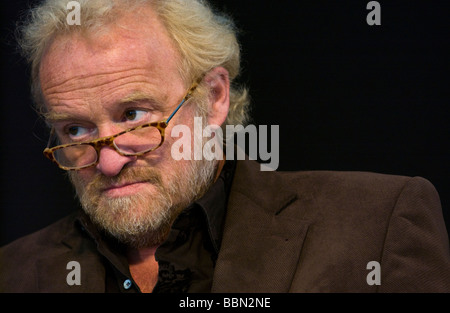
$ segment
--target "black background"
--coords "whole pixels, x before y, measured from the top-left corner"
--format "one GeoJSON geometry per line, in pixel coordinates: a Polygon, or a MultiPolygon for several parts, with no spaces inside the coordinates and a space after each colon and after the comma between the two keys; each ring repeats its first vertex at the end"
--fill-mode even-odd
{"type": "MultiPolygon", "coordinates": [[[[366,21],[368,1],[316,1],[214,0],[216,6],[233,16],[239,29],[243,55],[243,72],[239,81],[249,87],[252,98],[252,123],[258,125],[280,125],[280,159],[279,170],[334,170],[369,171],[382,173],[425,177],[433,183],[440,194],[447,225],[450,229],[449,105],[450,5],[448,1],[381,1],[382,26],[368,26],[366,21]]],[[[69,182],[62,172],[41,155],[49,135],[32,107],[29,92],[29,69],[16,51],[13,34],[15,23],[23,10],[27,8],[29,0],[1,1],[1,145],[1,188],[0,245],[37,230],[66,215],[78,205],[69,182]]]]}

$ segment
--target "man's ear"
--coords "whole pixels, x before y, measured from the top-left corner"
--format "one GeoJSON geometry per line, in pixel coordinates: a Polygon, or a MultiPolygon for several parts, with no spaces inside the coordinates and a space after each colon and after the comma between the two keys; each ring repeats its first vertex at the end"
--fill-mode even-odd
{"type": "Polygon", "coordinates": [[[210,105],[207,119],[208,125],[216,125],[221,126],[225,121],[227,117],[229,111],[230,101],[229,93],[230,89],[229,74],[225,68],[221,67],[217,67],[207,73],[204,79],[210,91],[209,94],[210,105]]]}

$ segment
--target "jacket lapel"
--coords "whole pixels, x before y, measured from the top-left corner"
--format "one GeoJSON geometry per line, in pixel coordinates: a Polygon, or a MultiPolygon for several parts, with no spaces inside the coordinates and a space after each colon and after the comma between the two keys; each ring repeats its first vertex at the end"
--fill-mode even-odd
{"type": "Polygon", "coordinates": [[[104,292],[104,284],[99,284],[99,277],[104,277],[105,273],[98,259],[95,255],[81,258],[75,256],[73,252],[69,252],[50,257],[39,259],[36,263],[38,291],[42,293],[67,293],[104,292]],[[72,263],[75,260],[76,264],[72,263]]]}
{"type": "Polygon", "coordinates": [[[298,195],[283,184],[281,175],[273,172],[260,172],[258,163],[250,161],[238,162],[230,194],[221,248],[217,262],[213,282],[212,292],[287,292],[292,282],[309,222],[300,218],[301,207],[298,195]]]}
{"type": "Polygon", "coordinates": [[[57,249],[53,251],[52,255],[47,255],[37,260],[35,266],[37,281],[37,288],[39,292],[46,293],[67,293],[98,292],[104,292],[105,289],[104,284],[105,270],[102,265],[101,256],[96,253],[88,253],[95,250],[94,243],[90,240],[80,240],[80,235],[73,226],[74,221],[70,219],[71,227],[69,232],[64,235],[57,249]]]}

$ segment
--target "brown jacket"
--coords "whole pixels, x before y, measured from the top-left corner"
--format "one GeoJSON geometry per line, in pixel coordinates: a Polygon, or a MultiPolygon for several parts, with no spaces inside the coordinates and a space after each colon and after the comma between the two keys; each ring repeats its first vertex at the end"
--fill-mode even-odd
{"type": "MultiPolygon", "coordinates": [[[[426,179],[357,172],[260,172],[258,163],[250,161],[239,161],[231,190],[222,244],[213,279],[213,292],[450,292],[450,257],[448,237],[437,192],[426,179]],[[366,280],[376,273],[380,274],[380,285],[370,285],[366,280]],[[379,273],[367,266],[372,260],[380,263],[379,273]]],[[[0,289],[4,292],[104,292],[104,269],[92,241],[72,227],[74,217],[70,216],[38,232],[15,241],[0,250],[0,289]],[[67,263],[76,259],[81,265],[81,286],[74,288],[66,283],[67,263]]]]}

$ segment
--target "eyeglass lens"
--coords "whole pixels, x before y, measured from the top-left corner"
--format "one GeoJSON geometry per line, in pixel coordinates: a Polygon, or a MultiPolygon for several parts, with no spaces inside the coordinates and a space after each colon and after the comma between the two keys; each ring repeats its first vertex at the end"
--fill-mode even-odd
{"type": "MultiPolygon", "coordinates": [[[[152,150],[158,147],[162,140],[161,132],[155,127],[150,126],[134,130],[121,135],[114,139],[114,146],[119,152],[125,155],[134,155],[144,153],[152,150]]],[[[97,152],[94,146],[88,143],[78,145],[70,146],[55,150],[53,154],[57,162],[61,165],[68,168],[77,168],[91,165],[97,162],[98,157],[97,152]]]]}

